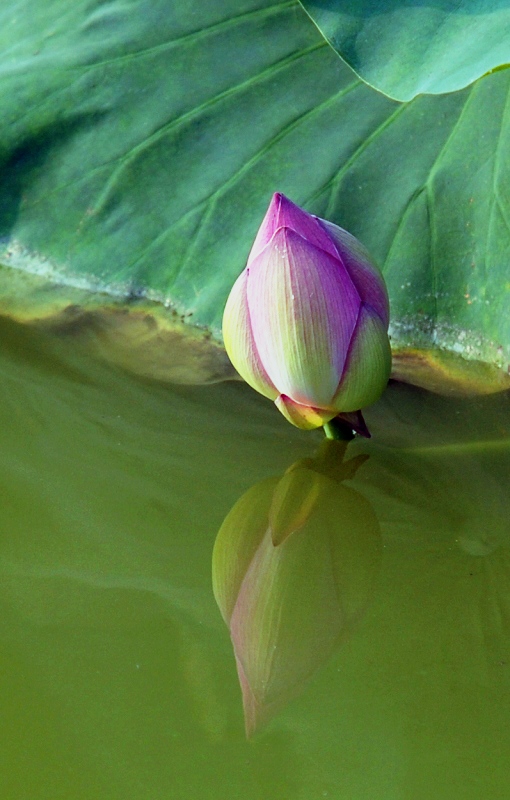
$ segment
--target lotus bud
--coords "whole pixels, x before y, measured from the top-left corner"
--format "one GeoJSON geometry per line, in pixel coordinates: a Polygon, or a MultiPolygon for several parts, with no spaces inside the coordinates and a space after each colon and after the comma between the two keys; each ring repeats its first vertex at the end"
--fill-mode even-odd
{"type": "Polygon", "coordinates": [[[389,304],[383,277],[360,242],[342,228],[308,213],[277,192],[273,197],[249,255],[247,266],[233,286],[224,311],[223,333],[226,350],[235,368],[252,387],[273,401],[289,422],[304,430],[323,426],[335,417],[344,415],[353,428],[367,435],[360,409],[375,402],[384,390],[391,371],[391,353],[388,336],[389,304]]]}
{"type": "Polygon", "coordinates": [[[213,587],[216,600],[230,631],[242,693],[246,730],[249,737],[304,689],[307,682],[345,637],[352,634],[370,599],[381,553],[380,530],[376,517],[365,497],[342,482],[352,478],[368,456],[362,454],[344,463],[346,442],[325,440],[316,458],[303,459],[290,467],[283,476],[265,479],[249,489],[237,502],[225,519],[217,536],[213,553],[213,587]]]}

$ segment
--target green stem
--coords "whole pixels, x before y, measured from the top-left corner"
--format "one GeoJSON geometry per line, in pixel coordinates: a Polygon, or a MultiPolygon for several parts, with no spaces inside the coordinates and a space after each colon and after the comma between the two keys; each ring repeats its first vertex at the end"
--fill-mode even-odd
{"type": "Polygon", "coordinates": [[[337,418],[334,418],[324,425],[323,428],[326,438],[334,440],[349,441],[353,439],[355,435],[349,424],[337,418]]]}

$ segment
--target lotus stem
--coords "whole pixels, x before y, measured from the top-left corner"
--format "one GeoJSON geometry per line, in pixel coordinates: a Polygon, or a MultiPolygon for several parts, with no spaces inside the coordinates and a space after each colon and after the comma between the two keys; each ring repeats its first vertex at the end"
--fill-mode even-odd
{"type": "Polygon", "coordinates": [[[334,418],[324,425],[323,428],[326,438],[334,440],[349,441],[353,439],[355,435],[350,425],[346,422],[338,418],[334,418]]]}

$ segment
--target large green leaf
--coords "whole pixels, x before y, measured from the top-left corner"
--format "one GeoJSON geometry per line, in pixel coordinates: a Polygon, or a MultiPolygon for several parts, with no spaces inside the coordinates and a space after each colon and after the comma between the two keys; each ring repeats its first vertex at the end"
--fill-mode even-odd
{"type": "Polygon", "coordinates": [[[0,233],[5,244],[0,255],[4,262],[69,285],[99,289],[133,300],[143,296],[156,299],[219,336],[222,310],[228,291],[242,267],[272,191],[281,190],[308,209],[349,229],[368,246],[385,271],[392,305],[394,347],[417,348],[415,381],[432,346],[506,367],[510,360],[510,240],[508,95],[510,72],[501,70],[462,92],[397,104],[366,86],[333,52],[295,1],[269,6],[261,0],[225,0],[211,4],[140,0],[128,6],[120,0],[32,1],[30,16],[21,0],[6,0],[0,13],[1,61],[0,233]]]}
{"type": "Polygon", "coordinates": [[[394,99],[406,101],[421,93],[442,94],[464,88],[489,71],[510,61],[510,7],[506,0],[438,0],[423,4],[415,0],[301,0],[302,4],[330,44],[364,81],[394,99]]]}

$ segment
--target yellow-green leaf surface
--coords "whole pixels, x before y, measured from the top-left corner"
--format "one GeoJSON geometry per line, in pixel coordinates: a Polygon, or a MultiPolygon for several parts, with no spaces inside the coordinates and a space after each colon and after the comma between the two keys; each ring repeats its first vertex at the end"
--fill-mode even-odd
{"type": "MultiPolygon", "coordinates": [[[[335,55],[297,1],[269,4],[258,0],[223,0],[210,4],[166,0],[88,1],[32,0],[29,15],[22,0],[6,0],[0,11],[0,260],[7,265],[72,288],[104,291],[133,308],[150,299],[220,337],[221,315],[229,290],[242,268],[272,193],[280,190],[305,208],[348,229],[366,245],[383,270],[388,284],[392,311],[392,343],[401,374],[419,384],[420,376],[456,372],[442,354],[457,354],[506,368],[510,360],[510,209],[507,190],[510,164],[508,98],[510,73],[504,70],[486,77],[462,92],[399,104],[368,87],[335,55]]],[[[484,374],[473,383],[482,390],[493,378],[484,374]]],[[[12,271],[1,269],[7,285],[12,271]]],[[[458,384],[466,384],[462,369],[458,384]]]]}

